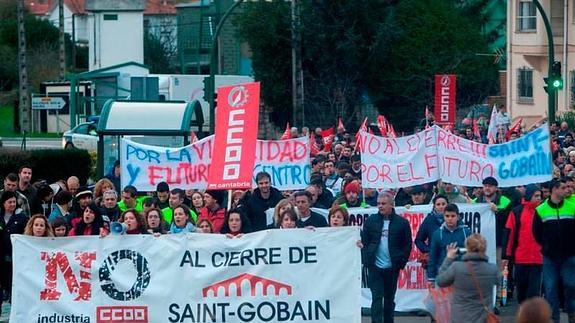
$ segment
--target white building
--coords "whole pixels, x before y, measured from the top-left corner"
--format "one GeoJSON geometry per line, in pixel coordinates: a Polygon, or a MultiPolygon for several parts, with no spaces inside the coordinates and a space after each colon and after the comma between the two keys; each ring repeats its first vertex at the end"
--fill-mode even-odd
{"type": "Polygon", "coordinates": [[[124,63],[130,61],[138,63],[143,63],[144,58],[143,33],[143,15],[146,3],[146,0],[86,0],[86,11],[90,12],[88,20],[89,54],[89,69],[90,71],[124,63]]]}
{"type": "MultiPolygon", "coordinates": [[[[544,89],[544,79],[548,74],[548,40],[543,20],[531,0],[508,0],[507,15],[507,32],[508,36],[507,49],[507,104],[508,110],[513,118],[522,117],[527,124],[547,115],[548,103],[548,96],[544,89]]],[[[573,87],[573,81],[575,66],[575,25],[574,14],[575,6],[573,0],[540,0],[550,21],[553,32],[555,60],[562,63],[562,72],[564,84],[563,90],[558,91],[557,102],[557,114],[571,110],[575,102],[573,87]]]]}
{"type": "MultiPolygon", "coordinates": [[[[85,4],[83,0],[64,0],[64,31],[68,34],[78,43],[88,45],[88,17],[85,10],[85,4]]],[[[57,27],[59,26],[59,8],[58,1],[54,1],[44,16],[57,27]]]]}

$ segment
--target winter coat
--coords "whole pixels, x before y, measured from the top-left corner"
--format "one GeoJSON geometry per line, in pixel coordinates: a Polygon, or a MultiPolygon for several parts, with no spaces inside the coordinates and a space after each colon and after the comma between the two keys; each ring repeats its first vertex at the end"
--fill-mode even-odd
{"type": "Polygon", "coordinates": [[[431,239],[435,231],[440,228],[444,221],[442,216],[440,219],[434,211],[433,211],[427,215],[421,224],[416,235],[415,242],[416,247],[423,253],[429,253],[431,243],[431,239]]]}
{"type": "Polygon", "coordinates": [[[198,221],[205,220],[209,221],[212,225],[213,233],[220,233],[224,225],[225,217],[226,210],[223,208],[219,208],[214,211],[209,210],[206,206],[200,209],[198,221]]]}
{"type": "Polygon", "coordinates": [[[4,217],[4,213],[0,211],[0,264],[6,259],[11,259],[12,253],[12,246],[10,238],[11,234],[23,234],[27,223],[28,219],[23,213],[16,213],[11,216],[7,223],[5,222],[4,217]]]}
{"type": "Polygon", "coordinates": [[[573,243],[573,237],[575,237],[575,205],[567,201],[563,201],[558,204],[553,203],[549,198],[536,208],[536,212],[534,218],[532,231],[536,241],[542,246],[542,254],[546,257],[556,260],[562,260],[575,255],[575,243],[573,243]]]}
{"type": "Polygon", "coordinates": [[[466,239],[471,233],[469,229],[463,225],[459,225],[452,231],[448,229],[445,222],[439,229],[435,231],[432,237],[430,247],[429,260],[427,270],[428,281],[435,281],[439,268],[446,256],[446,249],[449,244],[456,243],[458,248],[464,248],[466,239]]]}
{"type": "MultiPolygon", "coordinates": [[[[389,234],[388,242],[389,248],[389,252],[393,269],[403,269],[409,259],[412,248],[412,240],[411,229],[408,221],[404,218],[396,214],[394,209],[392,213],[389,217],[390,221],[388,230],[389,234]]],[[[383,215],[378,213],[370,215],[364,224],[361,234],[361,239],[364,246],[361,251],[362,257],[362,262],[366,267],[371,267],[375,266],[377,252],[381,239],[384,222],[383,215]]]]}
{"type": "Polygon", "coordinates": [[[535,209],[539,204],[528,201],[523,201],[522,205],[513,209],[508,218],[506,225],[508,232],[508,237],[506,245],[505,256],[510,259],[513,259],[516,264],[535,264],[542,265],[542,260],[541,247],[534,238],[532,230],[533,221],[535,214],[535,209]]]}
{"type": "Polygon", "coordinates": [[[280,191],[274,187],[270,187],[270,195],[268,199],[264,199],[261,194],[259,188],[254,189],[253,194],[248,195],[239,203],[238,208],[242,210],[248,217],[252,226],[253,231],[265,230],[267,226],[267,217],[265,211],[270,208],[274,208],[283,197],[280,191]]]}
{"type": "Polygon", "coordinates": [[[446,258],[440,268],[436,281],[437,285],[441,287],[446,287],[453,286],[454,290],[451,305],[451,322],[456,323],[486,323],[487,314],[481,301],[475,282],[467,264],[468,262],[475,275],[483,297],[483,301],[488,308],[492,311],[493,288],[500,280],[500,272],[495,264],[488,263],[488,258],[484,255],[473,253],[469,253],[463,256],[463,261],[455,261],[450,258],[446,258]]]}

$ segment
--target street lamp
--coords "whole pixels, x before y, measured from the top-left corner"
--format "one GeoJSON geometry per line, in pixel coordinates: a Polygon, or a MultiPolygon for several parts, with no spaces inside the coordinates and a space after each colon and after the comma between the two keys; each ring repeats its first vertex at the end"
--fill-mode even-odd
{"type": "Polygon", "coordinates": [[[556,94],[559,89],[562,89],[563,85],[560,72],[561,66],[559,62],[555,62],[554,57],[554,41],[551,26],[548,18],[543,8],[538,0],[533,0],[534,3],[541,15],[544,22],[545,27],[548,39],[548,77],[545,78],[546,84],[545,88],[548,95],[548,120],[550,123],[555,121],[555,104],[556,94]],[[558,63],[559,69],[559,74],[553,73],[558,63]]]}

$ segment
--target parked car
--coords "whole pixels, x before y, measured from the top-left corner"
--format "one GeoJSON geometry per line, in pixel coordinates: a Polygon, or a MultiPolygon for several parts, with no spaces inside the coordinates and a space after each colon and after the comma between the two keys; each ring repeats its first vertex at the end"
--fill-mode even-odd
{"type": "Polygon", "coordinates": [[[84,149],[90,151],[97,151],[98,136],[97,135],[97,123],[93,122],[86,122],[78,125],[72,129],[65,132],[62,137],[62,148],[67,149],[74,149],[72,148],[84,149]]]}

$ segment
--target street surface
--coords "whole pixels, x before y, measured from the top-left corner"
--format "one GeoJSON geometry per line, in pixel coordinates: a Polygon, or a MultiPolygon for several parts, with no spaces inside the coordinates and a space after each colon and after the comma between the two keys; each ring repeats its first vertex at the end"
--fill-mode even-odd
{"type": "MultiPolygon", "coordinates": [[[[62,147],[61,142],[61,138],[26,138],[26,149],[58,149],[62,147]]],[[[17,137],[11,138],[5,138],[5,137],[1,139],[2,141],[2,148],[20,148],[22,144],[22,138],[17,137]]]]}

